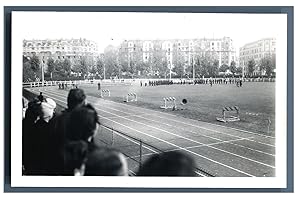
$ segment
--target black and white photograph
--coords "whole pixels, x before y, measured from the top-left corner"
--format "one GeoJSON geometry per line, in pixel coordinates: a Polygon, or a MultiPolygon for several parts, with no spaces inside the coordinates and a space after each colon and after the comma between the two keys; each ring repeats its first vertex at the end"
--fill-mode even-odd
{"type": "Polygon", "coordinates": [[[12,120],[17,121],[11,125],[11,167],[12,185],[52,187],[179,187],[188,188],[201,187],[224,188],[280,188],[286,186],[287,130],[286,110],[287,98],[287,14],[258,13],[144,12],[84,12],[13,11],[12,16],[12,89],[11,98],[17,105],[12,107],[12,120]]]}

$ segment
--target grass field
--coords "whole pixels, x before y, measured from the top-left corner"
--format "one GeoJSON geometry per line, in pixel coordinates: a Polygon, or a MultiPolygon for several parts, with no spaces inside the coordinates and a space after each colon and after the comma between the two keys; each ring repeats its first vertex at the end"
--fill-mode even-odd
{"type": "MultiPolygon", "coordinates": [[[[104,99],[111,100],[117,102],[125,103],[124,98],[127,94],[133,92],[137,94],[138,98],[138,102],[130,102],[131,105],[136,106],[143,107],[159,111],[166,112],[197,120],[208,122],[225,126],[242,129],[263,134],[268,134],[268,119],[270,119],[271,123],[269,131],[269,135],[274,136],[275,128],[275,83],[271,82],[245,82],[241,88],[237,87],[233,84],[223,85],[213,85],[211,88],[210,85],[169,85],[140,87],[140,85],[127,85],[108,86],[102,85],[101,89],[109,89],[111,93],[111,97],[104,97],[104,99]],[[222,116],[222,106],[238,106],[240,109],[240,121],[223,123],[216,120],[216,116],[222,116]],[[163,97],[176,97],[178,106],[183,108],[183,110],[177,110],[173,111],[170,109],[165,110],[160,108],[163,103],[163,97]],[[187,99],[188,103],[184,106],[179,105],[182,99],[187,99]]],[[[96,90],[98,85],[94,84],[80,86],[89,95],[100,97],[100,91],[96,90]]]]}

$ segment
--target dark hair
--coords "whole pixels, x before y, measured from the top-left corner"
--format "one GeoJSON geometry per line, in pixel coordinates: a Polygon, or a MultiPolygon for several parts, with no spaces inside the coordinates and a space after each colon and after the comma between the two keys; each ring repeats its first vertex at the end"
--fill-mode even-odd
{"type": "Polygon", "coordinates": [[[193,158],[182,152],[176,151],[172,151],[170,152],[166,152],[159,154],[155,154],[145,161],[145,162],[142,166],[137,175],[140,176],[195,176],[195,162],[193,158]]]}
{"type": "Polygon", "coordinates": [[[90,137],[94,135],[94,131],[99,123],[99,120],[98,115],[96,111],[92,105],[88,104],[83,106],[75,108],[70,114],[70,117],[68,118],[66,136],[67,140],[71,140],[75,141],[78,140],[82,140],[87,141],[90,137]]]}
{"type": "Polygon", "coordinates": [[[26,110],[25,115],[25,119],[28,121],[35,121],[41,113],[41,101],[38,99],[34,99],[28,103],[28,108],[26,110]]]}
{"type": "Polygon", "coordinates": [[[67,100],[68,108],[68,109],[72,110],[73,109],[79,105],[83,104],[86,98],[86,96],[83,90],[81,89],[71,89],[69,92],[67,100]]]}
{"type": "MultiPolygon", "coordinates": [[[[127,162],[125,163],[126,165],[124,165],[124,161],[122,161],[122,156],[124,156],[123,154],[115,149],[109,148],[102,148],[96,147],[91,151],[89,152],[85,166],[85,176],[118,176],[123,175],[125,174],[120,172],[124,169],[125,166],[127,170],[127,162]]],[[[129,171],[126,171],[126,175],[127,173],[129,171]]]]}
{"type": "Polygon", "coordinates": [[[88,143],[84,141],[80,140],[81,141],[72,141],[68,142],[65,144],[64,155],[64,165],[65,175],[74,175],[74,169],[80,169],[81,166],[84,162],[86,158],[88,151],[88,143]]]}

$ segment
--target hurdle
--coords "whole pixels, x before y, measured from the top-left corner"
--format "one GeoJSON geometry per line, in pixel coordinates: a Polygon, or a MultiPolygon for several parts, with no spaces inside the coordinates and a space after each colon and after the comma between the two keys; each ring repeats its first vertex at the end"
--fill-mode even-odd
{"type": "Polygon", "coordinates": [[[137,101],[137,94],[135,93],[128,93],[126,96],[126,101],[124,99],[124,102],[127,102],[137,101]],[[130,98],[132,99],[129,99],[130,98]]]}
{"type": "Polygon", "coordinates": [[[170,108],[175,109],[177,108],[176,103],[176,98],[174,97],[167,97],[163,98],[164,103],[160,108],[164,109],[168,109],[170,108]]]}
{"type": "Polygon", "coordinates": [[[216,117],[217,120],[223,122],[229,122],[240,121],[239,112],[239,107],[235,106],[231,106],[233,107],[223,107],[222,112],[223,117],[216,117]],[[226,117],[226,111],[230,112],[232,111],[236,111],[236,116],[230,116],[226,117]]]}
{"type": "Polygon", "coordinates": [[[100,96],[101,98],[104,97],[105,93],[106,95],[106,96],[110,97],[110,90],[108,89],[102,89],[100,93],[100,96]]]}

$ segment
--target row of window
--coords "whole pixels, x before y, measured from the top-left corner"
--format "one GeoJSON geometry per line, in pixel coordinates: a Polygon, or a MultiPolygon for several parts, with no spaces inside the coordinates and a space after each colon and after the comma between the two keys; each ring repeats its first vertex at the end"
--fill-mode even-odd
{"type": "MultiPolygon", "coordinates": [[[[210,45],[215,46],[215,44],[218,46],[220,46],[221,43],[223,47],[224,45],[228,46],[229,44],[228,42],[224,42],[220,41],[221,42],[200,42],[202,41],[194,43],[192,42],[188,43],[188,46],[192,46],[198,43],[199,44],[203,45],[210,46],[210,45]]],[[[176,45],[176,43],[173,43],[173,46],[171,42],[164,42],[163,44],[162,42],[162,47],[165,48],[171,47],[171,46],[175,47],[176,45]]],[[[153,48],[153,45],[155,45],[151,42],[144,42],[143,44],[143,48],[153,48]]],[[[136,44],[132,42],[128,42],[128,45],[127,45],[129,48],[134,47],[136,47],[136,44]]],[[[177,43],[177,46],[180,47],[182,46],[181,43],[177,43]]],[[[231,45],[233,44],[231,43],[230,43],[231,45]]]]}

